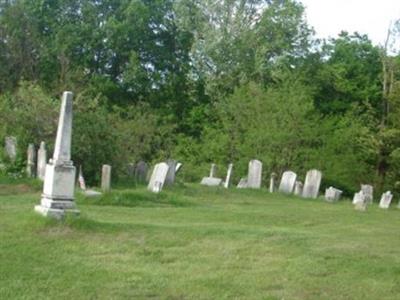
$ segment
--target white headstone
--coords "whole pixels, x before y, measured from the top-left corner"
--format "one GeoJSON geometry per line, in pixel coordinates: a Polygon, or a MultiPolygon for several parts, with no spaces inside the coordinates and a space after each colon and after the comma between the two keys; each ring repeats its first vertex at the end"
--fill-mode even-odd
{"type": "Polygon", "coordinates": [[[279,192],[290,194],[293,192],[297,176],[297,174],[291,171],[287,171],[282,174],[282,176],[281,181],[279,187],[279,192]]]}
{"type": "Polygon", "coordinates": [[[170,186],[174,184],[175,180],[175,174],[176,166],[177,162],[174,160],[170,159],[166,162],[168,166],[169,166],[167,174],[164,185],[170,186]]]}
{"type": "Polygon", "coordinates": [[[388,192],[384,193],[381,198],[380,202],[379,207],[383,209],[388,209],[391,203],[393,196],[389,190],[388,192]]]}
{"type": "Polygon", "coordinates": [[[81,164],[79,168],[78,181],[79,185],[82,190],[86,190],[86,185],[85,180],[83,174],[82,168],[81,164]]]}
{"type": "Polygon", "coordinates": [[[163,162],[155,165],[148,185],[148,190],[152,192],[157,193],[161,192],[164,185],[165,179],[167,175],[169,167],[168,164],[167,164],[163,162]]]}
{"type": "Polygon", "coordinates": [[[331,187],[329,187],[325,192],[325,200],[329,202],[335,202],[339,200],[343,192],[341,190],[331,187]]]}
{"type": "Polygon", "coordinates": [[[111,171],[112,167],[109,165],[103,165],[102,168],[101,186],[101,190],[104,192],[109,192],[111,188],[111,171]]]}
{"type": "Polygon", "coordinates": [[[38,149],[37,156],[37,177],[41,180],[43,181],[45,177],[46,166],[47,160],[47,152],[45,142],[42,141],[40,144],[40,148],[38,149]]]}
{"type": "Polygon", "coordinates": [[[355,210],[362,211],[366,211],[367,207],[367,203],[365,200],[365,196],[363,192],[361,191],[357,193],[356,192],[353,198],[353,202],[355,210]]]}
{"type": "Polygon", "coordinates": [[[36,211],[46,216],[61,218],[67,213],[79,214],[74,201],[75,175],[75,168],[71,159],[71,147],[73,96],[72,92],[64,92],[63,94],[54,152],[53,157],[46,166],[45,177],[41,204],[35,207],[36,211]]]}
{"type": "Polygon", "coordinates": [[[269,188],[269,192],[271,193],[275,192],[275,181],[277,176],[276,173],[271,173],[270,182],[269,188]]]}
{"type": "Polygon", "coordinates": [[[36,163],[36,150],[34,144],[30,144],[28,145],[27,156],[27,170],[26,168],[27,176],[30,177],[35,177],[36,163]]]}
{"type": "Polygon", "coordinates": [[[237,186],[237,188],[247,188],[247,178],[241,178],[237,186]]]}
{"type": "Polygon", "coordinates": [[[181,168],[182,167],[182,163],[179,162],[176,164],[175,173],[179,173],[178,172],[181,168]]]}
{"type": "Polygon", "coordinates": [[[204,177],[201,182],[200,184],[202,185],[209,186],[220,186],[222,182],[222,179],[213,177],[204,177]]]}
{"type": "Polygon", "coordinates": [[[297,181],[295,182],[294,195],[298,196],[302,196],[303,190],[303,183],[301,181],[297,181]]]}
{"type": "Polygon", "coordinates": [[[365,200],[368,204],[372,204],[373,202],[373,186],[371,185],[366,185],[362,184],[361,186],[361,190],[364,194],[365,198],[365,200]]]}
{"type": "Polygon", "coordinates": [[[257,189],[261,188],[262,176],[262,163],[258,160],[251,160],[249,163],[248,173],[247,182],[247,187],[250,188],[257,189]]]}
{"type": "Polygon", "coordinates": [[[17,154],[17,138],[13,136],[7,136],[9,137],[5,137],[5,151],[8,157],[11,161],[15,161],[17,154]]]}
{"type": "Polygon", "coordinates": [[[228,188],[229,186],[231,176],[233,167],[233,164],[232,163],[228,165],[228,168],[226,177],[223,185],[224,185],[225,188],[228,188]]]}
{"type": "Polygon", "coordinates": [[[303,190],[302,196],[305,198],[314,198],[314,199],[318,197],[321,181],[322,177],[322,173],[320,171],[316,170],[311,170],[307,172],[307,173],[304,185],[303,190]]]}
{"type": "Polygon", "coordinates": [[[211,178],[216,176],[216,164],[212,163],[214,164],[211,164],[210,174],[209,177],[211,177],[211,178]]]}

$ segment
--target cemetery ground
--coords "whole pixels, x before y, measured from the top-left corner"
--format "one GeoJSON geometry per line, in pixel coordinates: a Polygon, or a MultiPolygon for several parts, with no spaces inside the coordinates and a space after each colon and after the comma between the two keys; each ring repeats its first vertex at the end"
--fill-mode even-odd
{"type": "Polygon", "coordinates": [[[99,198],[85,198],[77,192],[77,203],[82,215],[78,218],[68,218],[61,222],[46,218],[34,213],[33,207],[39,203],[41,187],[36,181],[0,180],[0,299],[7,299],[400,299],[400,211],[393,206],[387,211],[379,209],[376,202],[365,212],[354,211],[350,200],[332,204],[320,200],[312,200],[269,193],[265,190],[245,190],[201,187],[197,184],[181,184],[157,194],[147,192],[145,187],[132,188],[121,186],[99,198]]]}

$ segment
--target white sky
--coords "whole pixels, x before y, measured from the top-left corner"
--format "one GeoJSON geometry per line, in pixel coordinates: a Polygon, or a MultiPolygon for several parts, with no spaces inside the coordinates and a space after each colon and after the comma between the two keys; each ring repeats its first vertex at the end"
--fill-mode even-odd
{"type": "Polygon", "coordinates": [[[367,34],[374,44],[383,44],[386,38],[387,32],[390,22],[395,20],[400,19],[400,0],[299,0],[306,8],[306,13],[308,24],[312,26],[316,32],[317,37],[321,38],[336,37],[343,30],[347,31],[350,33],[357,31],[362,34],[367,34]]]}

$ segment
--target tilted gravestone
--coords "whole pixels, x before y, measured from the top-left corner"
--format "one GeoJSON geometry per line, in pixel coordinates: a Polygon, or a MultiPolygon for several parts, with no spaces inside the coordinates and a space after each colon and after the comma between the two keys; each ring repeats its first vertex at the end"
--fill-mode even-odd
{"type": "Polygon", "coordinates": [[[273,172],[272,174],[271,172],[270,183],[269,188],[269,192],[271,193],[275,192],[275,183],[277,175],[277,174],[273,172]]]}
{"type": "Polygon", "coordinates": [[[43,181],[45,177],[46,166],[47,160],[47,152],[45,142],[42,141],[40,144],[40,148],[38,149],[37,156],[37,177],[41,180],[43,181]]]}
{"type": "Polygon", "coordinates": [[[79,186],[84,192],[86,189],[86,184],[83,174],[82,165],[79,166],[79,170],[78,179],[79,186]]]}
{"type": "Polygon", "coordinates": [[[293,192],[297,176],[297,174],[291,171],[287,171],[282,174],[282,176],[281,181],[279,187],[279,192],[283,193],[290,194],[293,192]]]}
{"type": "Polygon", "coordinates": [[[103,165],[102,168],[101,187],[102,191],[105,192],[109,192],[111,188],[111,171],[112,167],[109,165],[103,165]]]}
{"type": "Polygon", "coordinates": [[[299,196],[301,196],[303,192],[303,183],[300,181],[296,181],[295,184],[294,191],[294,195],[299,196]]]}
{"type": "Polygon", "coordinates": [[[71,159],[72,116],[73,112],[73,92],[64,92],[63,94],[56,139],[53,157],[46,166],[45,178],[43,187],[43,191],[40,205],[35,206],[35,210],[43,215],[58,218],[62,218],[66,213],[79,214],[74,201],[75,175],[75,168],[71,159]]]}
{"type": "Polygon", "coordinates": [[[258,160],[251,160],[249,163],[248,173],[247,182],[247,188],[257,189],[261,188],[262,174],[262,163],[258,160]]]}
{"type": "Polygon", "coordinates": [[[322,173],[318,170],[311,170],[307,172],[307,173],[303,188],[302,196],[305,198],[317,198],[318,196],[319,191],[322,177],[322,173]]]}
{"type": "Polygon", "coordinates": [[[136,182],[139,183],[146,183],[147,181],[148,168],[148,164],[147,163],[143,161],[139,161],[136,165],[135,167],[134,176],[136,182]]]}
{"type": "Polygon", "coordinates": [[[364,194],[365,198],[366,203],[367,201],[367,204],[372,204],[373,202],[373,186],[371,185],[366,185],[362,184],[361,186],[361,190],[364,194]]]}
{"type": "Polygon", "coordinates": [[[247,188],[247,178],[241,178],[237,186],[237,188],[247,188]]]}
{"type": "Polygon", "coordinates": [[[231,162],[228,166],[227,174],[225,180],[223,184],[224,187],[227,188],[229,187],[230,180],[233,168],[233,164],[231,162]]]}
{"type": "Polygon", "coordinates": [[[170,159],[166,162],[168,166],[169,166],[167,174],[164,185],[170,186],[174,184],[175,180],[175,174],[176,166],[177,162],[174,160],[170,159]]]}
{"type": "Polygon", "coordinates": [[[13,136],[7,136],[9,137],[5,137],[5,151],[7,156],[11,161],[15,161],[17,154],[17,138],[13,136]]]}
{"type": "Polygon", "coordinates": [[[393,196],[389,190],[388,192],[384,193],[381,198],[380,202],[379,207],[383,209],[388,209],[390,206],[393,196]]]}
{"type": "Polygon", "coordinates": [[[175,172],[175,174],[177,174],[181,168],[182,167],[182,163],[178,162],[176,165],[175,172]]]}
{"type": "Polygon", "coordinates": [[[28,145],[27,154],[27,164],[26,168],[27,176],[30,177],[35,177],[36,163],[36,150],[34,144],[30,144],[28,145]]]}
{"type": "Polygon", "coordinates": [[[361,211],[365,211],[367,208],[367,203],[365,200],[365,196],[363,192],[361,191],[357,193],[356,192],[353,198],[353,202],[355,210],[361,211]]]}
{"type": "Polygon", "coordinates": [[[335,202],[339,200],[343,192],[341,190],[331,187],[329,187],[325,192],[325,200],[329,202],[335,202]]]}
{"type": "Polygon", "coordinates": [[[148,186],[148,190],[154,193],[158,193],[162,191],[168,171],[169,167],[167,163],[163,162],[162,163],[156,164],[154,167],[148,186]]]}

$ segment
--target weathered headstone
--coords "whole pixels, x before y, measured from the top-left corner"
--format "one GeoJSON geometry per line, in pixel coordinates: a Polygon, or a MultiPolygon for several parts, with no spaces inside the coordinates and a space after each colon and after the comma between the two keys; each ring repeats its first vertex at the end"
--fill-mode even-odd
{"type": "Polygon", "coordinates": [[[204,177],[201,182],[200,184],[202,185],[209,186],[220,186],[222,182],[222,179],[213,177],[204,177]]]}
{"type": "Polygon", "coordinates": [[[45,142],[42,141],[40,144],[40,148],[38,149],[37,156],[37,177],[41,180],[43,181],[45,177],[46,166],[47,160],[47,152],[45,142]]]}
{"type": "Polygon", "coordinates": [[[169,166],[165,163],[164,162],[155,165],[148,185],[148,189],[152,192],[157,193],[161,192],[164,185],[165,179],[167,175],[169,166]]]}
{"type": "Polygon", "coordinates": [[[393,196],[389,190],[388,192],[384,193],[381,198],[380,202],[379,207],[383,209],[388,209],[391,203],[393,196]]]}
{"type": "Polygon", "coordinates": [[[136,165],[135,170],[135,181],[139,183],[146,183],[147,181],[148,169],[148,165],[147,163],[143,161],[139,161],[136,165]]]}
{"type": "Polygon", "coordinates": [[[258,160],[251,160],[249,163],[248,173],[247,182],[247,187],[250,188],[257,189],[261,188],[262,174],[262,163],[258,160]]]}
{"type": "Polygon", "coordinates": [[[182,165],[183,164],[179,162],[176,164],[175,173],[176,175],[180,169],[181,169],[182,165]]]}
{"type": "Polygon", "coordinates": [[[298,196],[302,196],[303,190],[303,183],[301,181],[297,181],[295,182],[294,195],[298,196]]]}
{"type": "Polygon", "coordinates": [[[227,174],[224,182],[223,185],[226,188],[230,187],[229,186],[231,176],[233,167],[233,165],[231,162],[228,166],[227,174]]]}
{"type": "Polygon", "coordinates": [[[6,154],[11,161],[15,161],[17,154],[17,138],[13,136],[7,136],[9,137],[5,137],[5,150],[6,154]]]}
{"type": "Polygon", "coordinates": [[[81,164],[79,168],[78,181],[79,185],[82,190],[86,190],[86,185],[85,180],[83,174],[82,168],[81,164]]]}
{"type": "Polygon", "coordinates": [[[361,186],[361,190],[363,193],[365,197],[365,202],[366,200],[367,204],[372,204],[373,202],[373,186],[371,185],[366,185],[362,184],[361,186]]]}
{"type": "Polygon", "coordinates": [[[167,174],[164,185],[170,186],[174,184],[175,180],[175,174],[176,166],[177,162],[174,160],[170,159],[166,162],[168,166],[169,166],[167,174]]]}
{"type": "Polygon", "coordinates": [[[26,168],[27,176],[30,177],[35,177],[36,163],[36,150],[34,144],[30,144],[28,145],[27,154],[27,164],[26,168]]]}
{"type": "Polygon", "coordinates": [[[269,188],[269,192],[271,193],[275,192],[275,183],[277,175],[277,174],[273,172],[272,174],[271,172],[270,183],[269,188]]]}
{"type": "Polygon", "coordinates": [[[322,177],[322,173],[320,171],[316,170],[311,170],[307,172],[307,173],[304,185],[303,190],[302,196],[305,198],[317,198],[318,196],[319,191],[322,177]]]}
{"type": "Polygon", "coordinates": [[[293,192],[297,176],[297,174],[291,171],[287,171],[282,174],[282,176],[281,181],[279,187],[279,192],[283,193],[290,194],[293,192]]]}
{"type": "Polygon", "coordinates": [[[362,211],[366,211],[367,207],[367,203],[365,200],[365,196],[363,192],[361,191],[357,193],[356,192],[353,198],[353,202],[355,210],[362,211]]]}
{"type": "Polygon", "coordinates": [[[329,187],[329,188],[325,190],[325,200],[329,202],[335,202],[339,200],[343,192],[341,190],[331,187],[329,187]]]}
{"type": "Polygon", "coordinates": [[[216,164],[212,163],[214,164],[211,164],[210,174],[209,177],[212,178],[216,176],[216,168],[217,170],[216,164]]]}
{"type": "Polygon", "coordinates": [[[109,192],[111,188],[111,171],[112,167],[110,165],[106,165],[106,164],[102,166],[102,170],[101,185],[101,190],[104,192],[109,192]]]}
{"type": "Polygon", "coordinates": [[[75,175],[75,168],[71,159],[71,146],[73,103],[73,92],[64,92],[63,94],[56,139],[53,157],[46,166],[45,177],[41,204],[35,207],[35,210],[43,215],[58,218],[62,218],[66,213],[79,214],[74,201],[75,175]]]}
{"type": "Polygon", "coordinates": [[[247,188],[247,178],[241,178],[237,186],[237,188],[247,188]]]}

